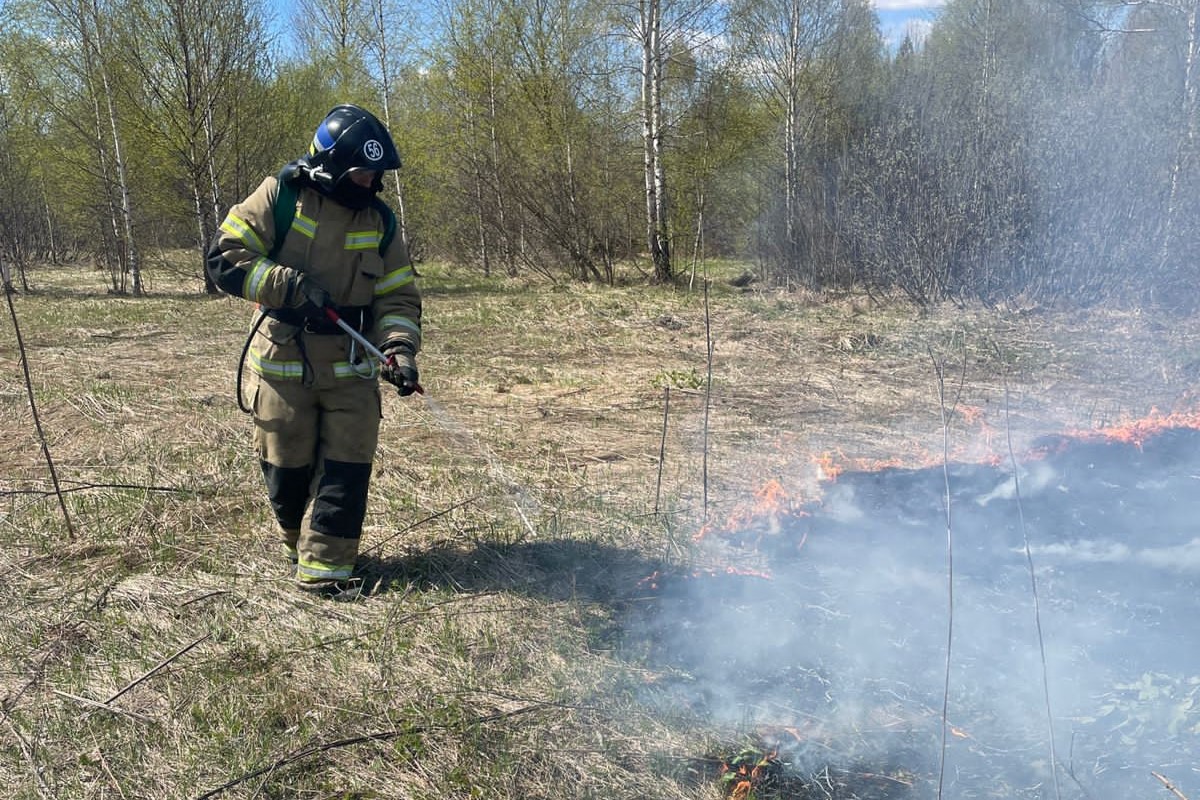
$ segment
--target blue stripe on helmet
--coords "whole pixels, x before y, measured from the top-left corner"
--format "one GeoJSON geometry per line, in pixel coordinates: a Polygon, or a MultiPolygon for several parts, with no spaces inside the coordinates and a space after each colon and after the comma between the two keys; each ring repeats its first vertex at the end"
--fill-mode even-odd
{"type": "Polygon", "coordinates": [[[336,141],[329,130],[326,122],[322,122],[316,132],[314,138],[322,150],[331,148],[336,141]]]}

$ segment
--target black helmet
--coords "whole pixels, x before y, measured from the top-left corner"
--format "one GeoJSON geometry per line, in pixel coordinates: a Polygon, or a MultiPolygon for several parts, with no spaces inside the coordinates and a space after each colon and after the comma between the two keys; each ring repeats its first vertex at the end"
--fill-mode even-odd
{"type": "MultiPolygon", "coordinates": [[[[309,175],[326,190],[335,188],[348,173],[364,170],[382,171],[401,167],[401,160],[393,141],[385,126],[371,113],[355,105],[343,104],[332,109],[318,127],[305,160],[310,168],[309,175]]],[[[375,192],[382,188],[382,182],[377,175],[375,192]]]]}

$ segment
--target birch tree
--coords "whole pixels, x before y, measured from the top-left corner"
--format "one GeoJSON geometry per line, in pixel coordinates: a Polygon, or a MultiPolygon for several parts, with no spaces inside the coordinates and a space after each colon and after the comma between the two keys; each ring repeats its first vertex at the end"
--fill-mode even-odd
{"type": "Polygon", "coordinates": [[[298,23],[293,27],[301,51],[307,60],[318,62],[323,70],[328,73],[327,81],[345,99],[364,95],[369,85],[365,56],[365,45],[373,25],[370,0],[298,0],[293,17],[298,23]]]}
{"type": "MultiPolygon", "coordinates": [[[[370,75],[376,86],[376,93],[380,99],[381,119],[396,139],[397,134],[391,99],[397,92],[397,80],[402,71],[404,57],[411,45],[408,35],[409,27],[404,23],[413,16],[413,11],[388,0],[366,0],[368,20],[364,42],[366,57],[370,65],[370,75]]],[[[396,203],[398,235],[411,252],[411,246],[401,171],[393,170],[391,176],[396,203]]]]}
{"type": "Polygon", "coordinates": [[[113,292],[143,294],[140,251],[135,236],[134,210],[126,154],[126,138],[117,100],[117,64],[112,58],[121,52],[115,46],[116,8],[100,0],[52,0],[27,8],[23,18],[35,33],[26,56],[39,62],[28,74],[46,82],[39,89],[56,122],[72,130],[91,150],[90,162],[79,166],[97,181],[103,202],[96,234],[101,246],[93,249],[98,259],[105,265],[113,292]],[[88,109],[86,115],[77,114],[79,107],[88,109]]]}
{"type": "Polygon", "coordinates": [[[197,264],[208,294],[218,293],[203,267],[204,251],[214,235],[227,203],[221,195],[220,164],[226,160],[222,152],[240,112],[234,99],[239,96],[238,87],[261,76],[261,43],[265,38],[261,17],[256,9],[242,0],[143,0],[135,8],[132,32],[119,41],[141,79],[131,107],[137,110],[141,128],[152,131],[184,178],[190,201],[198,255],[197,264]]]}
{"type": "MultiPolygon", "coordinates": [[[[1180,249],[1179,238],[1180,220],[1190,211],[1196,211],[1195,203],[1185,204],[1182,199],[1189,188],[1194,192],[1200,188],[1196,175],[1198,150],[1200,143],[1200,0],[1178,0],[1174,3],[1164,3],[1164,7],[1174,11],[1183,33],[1180,37],[1182,51],[1179,87],[1179,129],[1165,205],[1159,271],[1166,271],[1180,249]]],[[[1200,271],[1193,267],[1184,274],[1173,276],[1168,281],[1180,287],[1194,287],[1200,271]]]]}
{"type": "Polygon", "coordinates": [[[673,53],[687,53],[722,35],[724,23],[718,12],[723,6],[703,0],[637,0],[636,4],[623,3],[616,8],[639,62],[636,72],[638,80],[638,112],[641,128],[647,250],[652,261],[655,280],[668,283],[674,276],[669,207],[669,179],[666,156],[671,124],[663,113],[670,84],[669,63],[673,53]]]}
{"type": "Polygon", "coordinates": [[[604,280],[611,275],[603,232],[607,215],[602,207],[603,179],[595,166],[604,160],[599,143],[611,140],[602,127],[613,124],[593,98],[596,87],[591,77],[603,72],[602,20],[599,5],[589,0],[509,0],[501,18],[506,27],[505,36],[514,42],[511,76],[513,112],[521,119],[520,126],[507,126],[503,144],[509,194],[520,209],[523,238],[529,245],[521,254],[524,263],[545,272],[554,272],[553,262],[567,261],[567,267],[579,280],[604,280]]]}
{"type": "Polygon", "coordinates": [[[491,274],[496,262],[507,274],[515,274],[520,231],[514,233],[506,182],[502,173],[502,128],[505,118],[511,116],[509,76],[513,45],[511,38],[506,38],[500,19],[503,9],[500,0],[459,0],[444,9],[443,29],[446,39],[436,62],[444,78],[442,101],[451,114],[455,131],[446,132],[450,163],[458,173],[452,184],[471,227],[469,234],[461,222],[455,236],[473,242],[474,259],[486,274],[491,274]]]}
{"type": "Polygon", "coordinates": [[[801,214],[806,152],[810,141],[828,109],[827,99],[831,95],[836,61],[832,56],[847,5],[846,0],[735,0],[733,7],[733,33],[742,57],[758,77],[758,87],[763,100],[779,120],[782,157],[782,240],[781,257],[786,270],[802,275],[810,288],[816,288],[815,272],[811,263],[812,244],[805,240],[801,214]]]}
{"type": "Polygon", "coordinates": [[[662,106],[665,69],[665,50],[663,42],[662,20],[663,0],[641,0],[635,33],[641,46],[641,70],[640,114],[642,121],[643,153],[646,205],[647,241],[656,280],[667,283],[673,276],[671,257],[670,234],[668,226],[666,173],[663,158],[663,140],[665,124],[662,106]]]}

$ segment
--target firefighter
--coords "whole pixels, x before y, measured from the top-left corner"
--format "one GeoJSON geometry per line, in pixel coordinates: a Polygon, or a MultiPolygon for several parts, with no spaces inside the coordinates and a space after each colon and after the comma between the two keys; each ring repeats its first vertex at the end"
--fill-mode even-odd
{"type": "Polygon", "coordinates": [[[394,233],[393,213],[379,198],[384,171],[400,168],[401,161],[388,130],[374,115],[355,105],[338,105],[319,124],[307,154],[286,166],[277,177],[267,177],[252,194],[230,209],[207,256],[207,271],[219,289],[257,304],[259,315],[249,342],[249,368],[254,375],[251,411],[254,422],[254,439],[270,503],[279,526],[284,550],[295,567],[295,579],[300,589],[330,595],[352,592],[357,581],[353,578],[381,417],[380,374],[406,397],[419,389],[416,356],[421,346],[421,301],[407,247],[394,233]],[[330,319],[327,307],[371,341],[389,360],[382,366],[330,319]]]}

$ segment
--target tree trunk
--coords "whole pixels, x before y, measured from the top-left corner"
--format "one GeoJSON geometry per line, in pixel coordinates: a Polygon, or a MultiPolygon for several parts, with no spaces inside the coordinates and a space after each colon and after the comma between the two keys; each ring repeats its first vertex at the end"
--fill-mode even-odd
{"type": "Polygon", "coordinates": [[[643,156],[646,200],[646,222],[647,244],[654,269],[654,279],[659,282],[669,282],[673,276],[666,227],[666,178],[662,160],[662,98],[663,60],[661,36],[661,0],[642,0],[640,7],[640,34],[642,47],[641,84],[641,109],[644,152],[643,156]]]}
{"type": "MultiPolygon", "coordinates": [[[[1174,258],[1181,198],[1186,181],[1193,166],[1200,124],[1200,77],[1197,73],[1200,60],[1200,0],[1192,0],[1188,8],[1187,25],[1188,35],[1182,98],[1183,129],[1172,167],[1160,251],[1160,270],[1168,270],[1174,258]]],[[[1191,285],[1190,277],[1187,282],[1191,285]]]]}
{"type": "Polygon", "coordinates": [[[516,265],[512,241],[508,228],[507,202],[502,175],[502,163],[500,137],[497,123],[499,112],[497,96],[497,73],[495,60],[489,57],[488,68],[488,131],[490,151],[491,171],[496,218],[496,227],[499,233],[501,251],[500,255],[507,275],[516,275],[516,265]]]}
{"type": "MultiPolygon", "coordinates": [[[[209,198],[211,215],[199,207],[204,200],[197,198],[200,231],[200,246],[202,259],[206,257],[207,250],[222,217],[221,209],[219,183],[216,170],[216,145],[215,128],[212,117],[214,101],[210,98],[206,105],[204,116],[204,140],[207,154],[205,161],[210,194],[209,198]]],[[[218,288],[202,263],[202,272],[205,294],[216,295],[220,293],[218,288]]]]}
{"type": "MultiPolygon", "coordinates": [[[[393,130],[390,101],[393,85],[391,66],[391,50],[388,32],[389,28],[384,0],[373,0],[371,8],[375,51],[377,56],[379,72],[379,87],[382,104],[383,121],[389,132],[393,130]]],[[[402,181],[399,170],[392,170],[393,189],[396,199],[397,233],[404,246],[411,252],[402,181]]]]}
{"type": "MultiPolygon", "coordinates": [[[[97,161],[101,178],[104,202],[107,208],[107,219],[98,232],[101,238],[98,256],[102,259],[109,276],[110,288],[114,293],[123,293],[125,270],[119,255],[120,225],[119,213],[114,200],[114,190],[111,177],[112,171],[109,167],[110,156],[105,145],[104,127],[99,95],[93,82],[89,76],[87,83],[93,113],[94,135],[93,145],[96,149],[97,161]]],[[[84,38],[85,64],[91,67],[91,56],[87,43],[90,39],[84,38]]]]}
{"type": "Polygon", "coordinates": [[[811,270],[803,270],[800,262],[803,258],[800,236],[799,213],[801,132],[799,99],[801,90],[800,84],[803,67],[804,50],[803,10],[799,1],[795,0],[790,5],[787,23],[788,38],[784,69],[784,217],[785,264],[787,272],[801,277],[806,287],[811,289],[815,288],[815,280],[811,270]]]}
{"type": "Polygon", "coordinates": [[[663,50],[661,29],[662,17],[661,0],[656,0],[653,21],[653,77],[651,89],[652,101],[652,134],[656,210],[655,217],[657,223],[655,257],[655,279],[663,283],[671,282],[673,275],[668,226],[669,220],[667,182],[664,162],[663,143],[664,118],[662,105],[665,74],[665,57],[663,50]]]}
{"type": "Polygon", "coordinates": [[[107,71],[102,69],[102,75],[105,85],[110,127],[113,139],[113,156],[117,171],[117,185],[120,195],[120,211],[122,227],[121,249],[124,259],[123,266],[128,273],[132,282],[131,292],[136,297],[144,294],[139,255],[133,232],[133,214],[127,170],[122,150],[117,115],[108,83],[107,71]]]}

